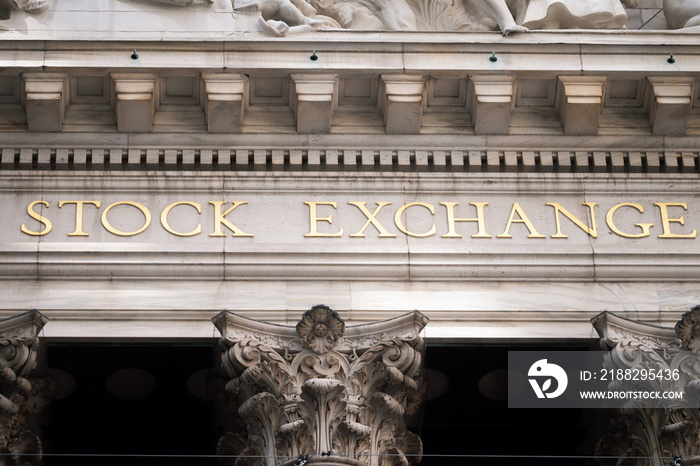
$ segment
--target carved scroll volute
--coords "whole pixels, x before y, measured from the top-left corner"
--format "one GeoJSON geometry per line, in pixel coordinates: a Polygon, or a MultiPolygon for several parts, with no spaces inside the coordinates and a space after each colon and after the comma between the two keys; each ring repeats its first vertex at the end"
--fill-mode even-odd
{"type": "Polygon", "coordinates": [[[49,378],[31,379],[29,374],[36,368],[36,359],[39,342],[38,335],[48,319],[36,310],[0,321],[0,452],[17,456],[6,457],[7,465],[36,465],[41,464],[42,450],[41,443],[38,437],[28,429],[25,423],[26,415],[41,411],[48,402],[51,389],[51,382],[49,378]]]}
{"type": "Polygon", "coordinates": [[[241,403],[239,413],[245,419],[248,429],[248,444],[266,457],[266,466],[294,464],[298,455],[309,455],[306,462],[320,465],[343,464],[352,465],[415,464],[420,461],[422,446],[418,437],[407,432],[403,422],[403,414],[414,412],[420,404],[422,388],[421,369],[423,341],[419,334],[428,320],[417,311],[384,322],[346,327],[339,314],[322,304],[306,312],[296,327],[283,327],[255,321],[227,312],[212,319],[222,334],[222,362],[225,375],[230,378],[226,386],[229,395],[237,397],[241,403]]]}

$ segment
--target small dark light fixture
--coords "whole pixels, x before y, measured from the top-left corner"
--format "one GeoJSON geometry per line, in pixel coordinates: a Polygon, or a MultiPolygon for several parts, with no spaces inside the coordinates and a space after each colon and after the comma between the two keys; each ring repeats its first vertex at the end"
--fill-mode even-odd
{"type": "Polygon", "coordinates": [[[675,63],[676,60],[675,59],[673,53],[671,53],[669,59],[668,57],[667,62],[671,64],[675,63]]]}
{"type": "Polygon", "coordinates": [[[315,49],[312,53],[311,57],[310,55],[310,60],[314,61],[318,60],[319,57],[316,54],[315,49]]]}
{"type": "Polygon", "coordinates": [[[135,49],[133,49],[133,54],[132,52],[131,58],[135,60],[139,58],[139,55],[137,54],[135,49]]]}
{"type": "Polygon", "coordinates": [[[495,52],[492,52],[492,54],[490,58],[488,59],[492,62],[495,62],[499,59],[496,56],[495,52]]]}

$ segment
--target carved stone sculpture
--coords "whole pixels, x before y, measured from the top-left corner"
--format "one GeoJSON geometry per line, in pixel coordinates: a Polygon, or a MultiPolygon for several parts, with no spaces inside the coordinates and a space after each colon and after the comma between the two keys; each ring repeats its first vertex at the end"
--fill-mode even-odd
{"type": "Polygon", "coordinates": [[[129,0],[132,1],[139,1],[145,3],[152,3],[182,7],[188,7],[203,4],[210,4],[214,3],[214,0],[129,0]]]}
{"type": "Polygon", "coordinates": [[[696,0],[664,0],[663,5],[663,10],[669,29],[679,29],[700,26],[700,3],[696,0]]]}
{"type": "Polygon", "coordinates": [[[32,466],[41,464],[42,446],[38,437],[28,429],[25,422],[27,414],[40,412],[49,402],[51,387],[50,378],[30,379],[30,374],[36,366],[36,358],[39,341],[37,336],[47,321],[46,317],[35,311],[0,321],[0,453],[8,455],[1,460],[3,465],[32,466]]]}
{"type": "Polygon", "coordinates": [[[628,19],[622,4],[631,8],[637,5],[638,0],[582,0],[471,0],[490,17],[496,21],[505,36],[515,32],[525,32],[531,29],[618,29],[623,27],[628,19]]]}
{"type": "Polygon", "coordinates": [[[226,384],[226,392],[240,402],[238,412],[247,425],[247,441],[233,432],[223,436],[219,446],[219,454],[235,452],[238,457],[224,464],[269,466],[298,464],[299,457],[308,464],[329,465],[414,465],[421,461],[422,445],[417,435],[406,431],[402,416],[415,412],[420,404],[423,385],[421,370],[423,343],[420,332],[428,321],[421,313],[413,312],[384,322],[347,327],[337,313],[324,305],[316,305],[306,312],[295,328],[262,323],[225,311],[212,319],[222,335],[222,364],[225,377],[230,379],[226,384]]]}
{"type": "Polygon", "coordinates": [[[50,0],[0,0],[0,20],[5,20],[10,19],[12,7],[18,8],[32,14],[41,12],[48,8],[50,4],[50,0]]]}
{"type": "Polygon", "coordinates": [[[240,0],[235,3],[235,11],[240,12],[260,12],[258,23],[262,31],[266,34],[272,36],[285,36],[291,33],[307,32],[321,28],[323,25],[323,20],[315,18],[317,11],[304,0],[240,0]]]}
{"type": "MultiPolygon", "coordinates": [[[[601,346],[608,351],[604,357],[607,369],[617,369],[678,370],[680,378],[679,382],[671,382],[663,378],[640,381],[637,388],[652,391],[677,391],[681,386],[686,395],[683,399],[668,400],[662,408],[650,408],[639,406],[638,401],[632,400],[616,415],[614,430],[600,440],[596,453],[600,456],[613,456],[621,459],[614,464],[666,466],[669,457],[680,456],[690,465],[700,460],[700,410],[689,406],[689,398],[697,399],[700,392],[700,354],[696,340],[700,335],[700,306],[696,306],[682,317],[674,329],[658,327],[628,320],[607,312],[596,317],[591,321],[601,337],[601,346]]],[[[625,389],[637,386],[625,381],[625,389]]],[[[611,381],[611,389],[615,387],[617,382],[611,381]]]]}

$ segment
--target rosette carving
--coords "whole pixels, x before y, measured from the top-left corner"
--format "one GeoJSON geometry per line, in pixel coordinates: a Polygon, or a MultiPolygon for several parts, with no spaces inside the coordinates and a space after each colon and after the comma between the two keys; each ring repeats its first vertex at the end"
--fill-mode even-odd
{"type": "Polygon", "coordinates": [[[675,329],[678,336],[682,342],[682,348],[694,352],[700,350],[700,306],[695,306],[688,312],[683,315],[680,321],[676,324],[675,329]]]}
{"type": "Polygon", "coordinates": [[[326,306],[318,305],[305,312],[296,327],[282,327],[255,321],[225,311],[213,320],[223,336],[222,367],[227,378],[226,391],[240,403],[238,412],[246,421],[248,450],[260,452],[266,466],[295,464],[298,455],[310,455],[306,462],[321,465],[337,464],[378,466],[385,455],[390,455],[392,464],[417,464],[423,448],[418,437],[406,431],[402,416],[415,412],[421,401],[423,386],[421,371],[423,343],[419,333],[428,320],[417,311],[387,321],[347,328],[338,314],[326,306]]]}
{"type": "Polygon", "coordinates": [[[344,321],[340,317],[338,313],[323,305],[316,305],[304,313],[301,320],[296,326],[297,334],[304,340],[304,345],[317,353],[325,353],[336,346],[339,339],[343,336],[345,329],[344,321]]]}

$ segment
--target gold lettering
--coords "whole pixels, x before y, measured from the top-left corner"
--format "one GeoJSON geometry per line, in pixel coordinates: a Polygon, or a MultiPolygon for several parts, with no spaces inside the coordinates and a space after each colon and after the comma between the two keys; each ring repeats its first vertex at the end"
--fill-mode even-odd
{"type": "Polygon", "coordinates": [[[344,231],[342,227],[338,232],[329,234],[317,232],[318,224],[319,221],[324,221],[332,225],[332,215],[327,215],[329,216],[319,218],[317,212],[317,205],[327,205],[331,206],[335,209],[337,209],[337,203],[333,201],[307,201],[309,202],[303,202],[309,206],[310,232],[304,235],[306,237],[341,237],[344,231]]]}
{"type": "Polygon", "coordinates": [[[37,232],[30,230],[23,223],[21,226],[21,231],[27,235],[36,236],[42,236],[48,234],[52,229],[52,225],[51,221],[41,215],[33,210],[33,207],[38,204],[41,204],[49,208],[49,203],[46,201],[33,201],[27,208],[27,212],[30,217],[44,224],[45,228],[41,231],[37,232]]]}
{"type": "Polygon", "coordinates": [[[223,237],[227,236],[222,231],[221,225],[224,225],[233,232],[233,237],[252,237],[255,235],[246,233],[241,230],[224,217],[241,205],[244,205],[248,203],[247,201],[236,201],[232,203],[233,205],[222,214],[221,211],[222,206],[228,202],[224,201],[210,201],[209,203],[215,206],[215,232],[209,235],[211,237],[223,237]]]}
{"type": "Polygon", "coordinates": [[[513,205],[509,218],[508,222],[503,234],[496,236],[499,238],[512,238],[512,235],[509,234],[509,230],[513,222],[514,223],[523,223],[527,227],[530,232],[527,238],[544,238],[547,236],[539,234],[536,230],[534,226],[520,206],[516,201],[513,205]],[[513,218],[516,211],[520,218],[519,219],[513,218]]]}
{"type": "Polygon", "coordinates": [[[378,237],[396,237],[396,235],[389,233],[376,218],[380,210],[387,205],[391,205],[391,202],[376,202],[377,207],[373,213],[370,213],[366,207],[366,202],[348,202],[348,204],[358,207],[368,219],[360,230],[356,233],[350,235],[350,237],[358,237],[365,238],[364,232],[367,227],[371,224],[375,226],[379,233],[378,237]]]}
{"type": "Polygon", "coordinates": [[[76,204],[76,212],[75,231],[67,235],[69,236],[90,236],[83,231],[83,206],[86,204],[92,204],[97,208],[101,208],[101,201],[84,201],[80,200],[78,201],[59,201],[58,207],[61,208],[67,204],[76,204]]]}
{"type": "Polygon", "coordinates": [[[176,232],[169,224],[168,220],[168,216],[171,210],[175,207],[179,205],[188,205],[192,206],[196,209],[199,214],[201,214],[201,205],[198,203],[186,201],[181,201],[173,203],[168,206],[162,211],[160,219],[161,223],[165,230],[174,235],[179,236],[185,237],[194,236],[201,233],[201,223],[197,225],[195,229],[188,233],[184,233],[176,232]]]}
{"type": "Polygon", "coordinates": [[[471,236],[473,238],[490,238],[493,236],[486,233],[485,229],[484,208],[489,203],[483,202],[473,202],[469,204],[476,207],[477,211],[477,218],[455,218],[454,209],[458,204],[457,202],[440,202],[440,204],[445,206],[447,210],[448,233],[441,236],[444,238],[462,238],[462,235],[456,233],[455,226],[455,222],[477,222],[478,228],[478,233],[471,236]]]}
{"type": "Polygon", "coordinates": [[[639,238],[646,237],[650,235],[649,231],[652,226],[653,228],[653,223],[635,223],[635,226],[642,229],[642,233],[634,234],[623,233],[614,223],[613,218],[614,215],[617,210],[622,207],[630,207],[634,208],[641,213],[644,213],[644,209],[642,205],[634,203],[622,203],[614,206],[606,213],[606,222],[609,228],[616,234],[622,237],[631,238],[639,238]]]}
{"type": "Polygon", "coordinates": [[[109,232],[118,236],[125,236],[125,237],[138,235],[147,229],[151,222],[151,213],[146,207],[139,203],[130,201],[120,201],[110,205],[102,212],[101,220],[104,227],[109,232]],[[145,221],[142,227],[132,232],[123,232],[113,227],[109,222],[107,216],[109,211],[114,207],[120,205],[127,205],[135,207],[141,211],[145,217],[145,221]]]}
{"type": "Polygon", "coordinates": [[[568,238],[568,236],[562,233],[559,214],[562,214],[569,219],[576,225],[593,238],[597,238],[597,229],[594,208],[598,204],[593,202],[582,203],[590,208],[591,223],[591,227],[581,221],[558,203],[546,203],[546,205],[552,206],[555,210],[555,217],[557,232],[556,234],[551,236],[553,238],[568,238]]]}
{"type": "Polygon", "coordinates": [[[430,204],[419,202],[413,202],[402,206],[397,210],[394,217],[395,223],[398,229],[403,233],[410,236],[417,237],[428,237],[436,234],[436,228],[434,224],[432,226],[427,232],[423,233],[414,233],[409,231],[405,226],[401,218],[404,211],[410,207],[415,206],[421,206],[427,208],[433,216],[435,213],[434,206],[430,204]]]}
{"type": "Polygon", "coordinates": [[[681,207],[685,210],[687,210],[687,203],[655,203],[655,205],[659,207],[662,220],[663,234],[659,235],[659,238],[696,238],[697,234],[697,230],[693,230],[691,234],[682,235],[671,233],[670,228],[670,223],[673,222],[683,225],[686,223],[683,216],[676,218],[669,218],[668,209],[669,206],[674,207],[681,207]]]}

